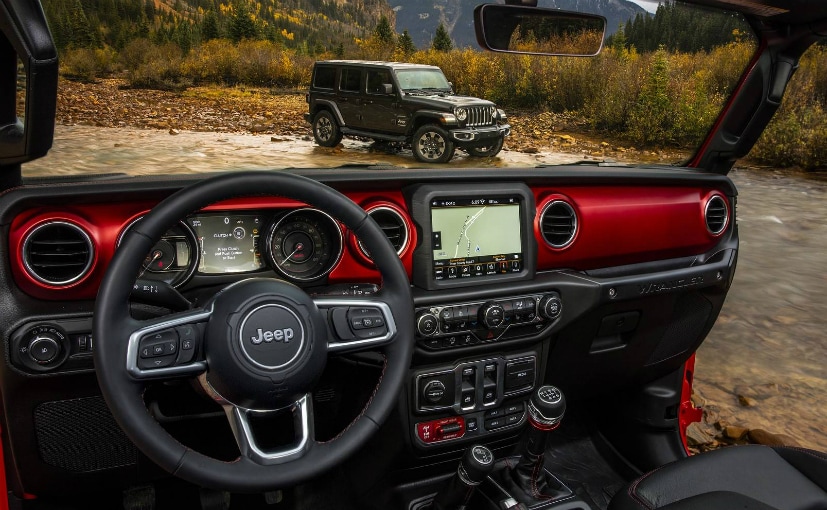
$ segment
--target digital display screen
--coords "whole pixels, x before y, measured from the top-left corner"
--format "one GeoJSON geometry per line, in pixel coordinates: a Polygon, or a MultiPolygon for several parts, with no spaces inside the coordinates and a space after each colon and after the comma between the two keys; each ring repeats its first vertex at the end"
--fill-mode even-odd
{"type": "Polygon", "coordinates": [[[431,239],[434,280],[448,280],[517,273],[523,269],[522,236],[520,213],[520,201],[518,197],[487,198],[435,199],[431,201],[431,239]]]}
{"type": "Polygon", "coordinates": [[[258,240],[263,222],[260,216],[256,215],[234,214],[229,215],[218,214],[214,215],[200,215],[188,218],[189,223],[196,235],[200,251],[200,259],[197,272],[204,274],[214,274],[248,272],[260,269],[264,266],[258,247],[258,240]]]}

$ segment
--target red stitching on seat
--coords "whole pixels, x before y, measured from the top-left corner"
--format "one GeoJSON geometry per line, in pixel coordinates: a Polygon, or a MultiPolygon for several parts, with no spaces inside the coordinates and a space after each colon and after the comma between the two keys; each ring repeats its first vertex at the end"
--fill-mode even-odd
{"type": "Polygon", "coordinates": [[[801,447],[785,446],[775,447],[772,449],[777,450],[784,449],[789,450],[796,451],[810,455],[821,460],[827,460],[827,455],[817,451],[801,447]]]}
{"type": "Polygon", "coordinates": [[[651,510],[654,508],[650,502],[646,500],[643,496],[639,496],[636,491],[638,487],[644,480],[664,467],[663,465],[636,479],[632,485],[628,488],[627,493],[632,499],[646,509],[651,510]]]}

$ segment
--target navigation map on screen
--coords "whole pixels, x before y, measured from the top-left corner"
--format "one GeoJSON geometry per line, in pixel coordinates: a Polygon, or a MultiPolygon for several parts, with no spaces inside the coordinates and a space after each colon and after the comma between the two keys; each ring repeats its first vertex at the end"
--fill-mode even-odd
{"type": "Polygon", "coordinates": [[[519,201],[515,198],[484,198],[486,199],[434,200],[431,205],[434,276],[435,280],[473,277],[518,272],[522,269],[522,247],[520,209],[519,201]]]}

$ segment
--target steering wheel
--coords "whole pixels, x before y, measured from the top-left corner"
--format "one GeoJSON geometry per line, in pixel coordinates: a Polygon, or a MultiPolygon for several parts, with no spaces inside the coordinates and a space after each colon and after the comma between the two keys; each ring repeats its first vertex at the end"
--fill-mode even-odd
{"type": "Polygon", "coordinates": [[[366,212],[342,194],[310,178],[282,172],[240,172],[217,176],[180,190],[157,205],[123,239],[106,272],[96,300],[93,330],[95,341],[94,360],[101,391],[116,421],[138,448],[154,462],[173,475],[202,486],[238,492],[261,492],[304,482],[343,461],[374,434],[395,405],[411,360],[413,345],[413,304],[407,274],[393,246],[366,212]],[[227,198],[262,194],[289,197],[325,211],[345,224],[365,245],[381,275],[383,284],[377,293],[357,298],[311,297],[295,285],[275,279],[251,278],[226,286],[201,307],[148,320],[133,319],[128,301],[142,260],[169,226],[207,205],[227,198]],[[149,413],[142,397],[149,382],[184,377],[195,378],[208,395],[224,408],[241,455],[230,463],[196,452],[172,437],[149,413]],[[337,438],[324,442],[316,441],[313,432],[312,390],[324,369],[328,356],[369,350],[380,351],[385,359],[381,377],[371,398],[356,419],[337,438]],[[257,438],[250,421],[277,413],[291,413],[295,429],[294,440],[288,445],[269,449],[257,438]],[[338,328],[331,325],[358,316],[374,318],[371,329],[338,328]]]}

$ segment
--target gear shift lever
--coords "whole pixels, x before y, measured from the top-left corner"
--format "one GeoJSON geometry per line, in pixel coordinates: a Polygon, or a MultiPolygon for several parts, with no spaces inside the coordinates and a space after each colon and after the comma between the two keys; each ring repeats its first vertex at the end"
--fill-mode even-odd
{"type": "Polygon", "coordinates": [[[518,501],[532,507],[542,502],[548,502],[570,494],[570,490],[544,469],[543,462],[549,433],[560,425],[566,408],[565,397],[559,389],[553,386],[545,385],[536,390],[528,404],[528,418],[529,426],[526,431],[525,446],[516,464],[512,460],[502,472],[498,471],[494,477],[502,481],[508,492],[518,501]]]}
{"type": "Polygon", "coordinates": [[[559,389],[553,386],[546,385],[539,388],[531,397],[528,404],[528,421],[530,426],[527,430],[526,444],[519,463],[515,469],[519,470],[542,471],[542,459],[547,445],[548,433],[557,428],[560,424],[566,409],[565,397],[559,389]],[[539,461],[540,467],[535,466],[539,461]]]}
{"type": "Polygon", "coordinates": [[[494,456],[490,450],[484,446],[476,445],[468,449],[461,460],[455,474],[450,480],[434,498],[432,505],[433,510],[457,510],[465,508],[475,489],[488,475],[494,469],[494,456]]]}

